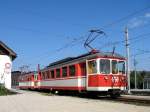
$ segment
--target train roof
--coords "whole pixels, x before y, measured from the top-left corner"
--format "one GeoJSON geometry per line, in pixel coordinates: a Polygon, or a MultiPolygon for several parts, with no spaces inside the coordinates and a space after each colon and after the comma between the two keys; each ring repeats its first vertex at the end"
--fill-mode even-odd
{"type": "Polygon", "coordinates": [[[38,71],[28,71],[30,72],[25,72],[20,75],[24,76],[33,75],[33,74],[37,72],[38,71]]]}
{"type": "Polygon", "coordinates": [[[76,57],[68,57],[64,59],[48,64],[50,65],[46,67],[50,67],[54,66],[64,63],[73,61],[77,60],[88,59],[93,58],[98,56],[101,57],[108,58],[106,57],[111,58],[117,58],[125,60],[125,57],[117,53],[107,52],[90,52],[83,54],[76,57]]]}

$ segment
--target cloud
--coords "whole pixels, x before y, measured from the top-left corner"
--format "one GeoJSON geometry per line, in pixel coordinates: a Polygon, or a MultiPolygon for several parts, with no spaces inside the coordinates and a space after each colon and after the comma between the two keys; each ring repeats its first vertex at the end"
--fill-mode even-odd
{"type": "Polygon", "coordinates": [[[147,24],[150,23],[150,13],[145,13],[144,15],[132,18],[133,19],[129,20],[128,24],[127,24],[129,28],[136,28],[147,24]]]}
{"type": "Polygon", "coordinates": [[[150,11],[149,13],[145,13],[145,17],[150,18],[150,11]]]}

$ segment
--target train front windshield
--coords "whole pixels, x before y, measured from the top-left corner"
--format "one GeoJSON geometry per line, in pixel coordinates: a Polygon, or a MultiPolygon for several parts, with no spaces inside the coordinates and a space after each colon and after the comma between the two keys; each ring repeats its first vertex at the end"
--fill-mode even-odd
{"type": "Polygon", "coordinates": [[[99,63],[100,65],[100,73],[105,74],[110,74],[110,60],[106,59],[101,59],[99,63]]]}
{"type": "Polygon", "coordinates": [[[119,73],[125,74],[125,61],[119,61],[118,63],[118,67],[119,73]]]}
{"type": "Polygon", "coordinates": [[[88,74],[100,74],[98,73],[103,74],[125,74],[125,61],[112,60],[108,59],[101,59],[99,60],[92,60],[88,61],[88,74]]]}
{"type": "Polygon", "coordinates": [[[99,70],[101,74],[119,74],[117,73],[121,74],[125,74],[125,61],[110,60],[108,59],[100,59],[99,64],[99,70]]]}

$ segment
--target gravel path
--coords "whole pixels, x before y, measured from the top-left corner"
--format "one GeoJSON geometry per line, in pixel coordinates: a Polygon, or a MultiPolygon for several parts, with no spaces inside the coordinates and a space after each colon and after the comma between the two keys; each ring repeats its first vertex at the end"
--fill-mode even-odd
{"type": "Polygon", "coordinates": [[[111,102],[102,100],[98,100],[83,98],[74,97],[66,96],[48,96],[42,95],[38,93],[34,92],[24,92],[21,94],[6,96],[0,96],[0,112],[71,112],[69,111],[74,112],[150,112],[150,107],[146,106],[138,106],[129,104],[125,104],[117,102],[111,102]]]}

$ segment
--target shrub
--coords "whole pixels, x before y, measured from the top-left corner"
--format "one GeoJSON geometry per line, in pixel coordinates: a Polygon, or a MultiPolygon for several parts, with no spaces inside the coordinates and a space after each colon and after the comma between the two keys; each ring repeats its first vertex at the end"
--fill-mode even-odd
{"type": "Polygon", "coordinates": [[[5,95],[11,94],[9,93],[11,92],[2,85],[0,85],[0,96],[5,95]]]}

